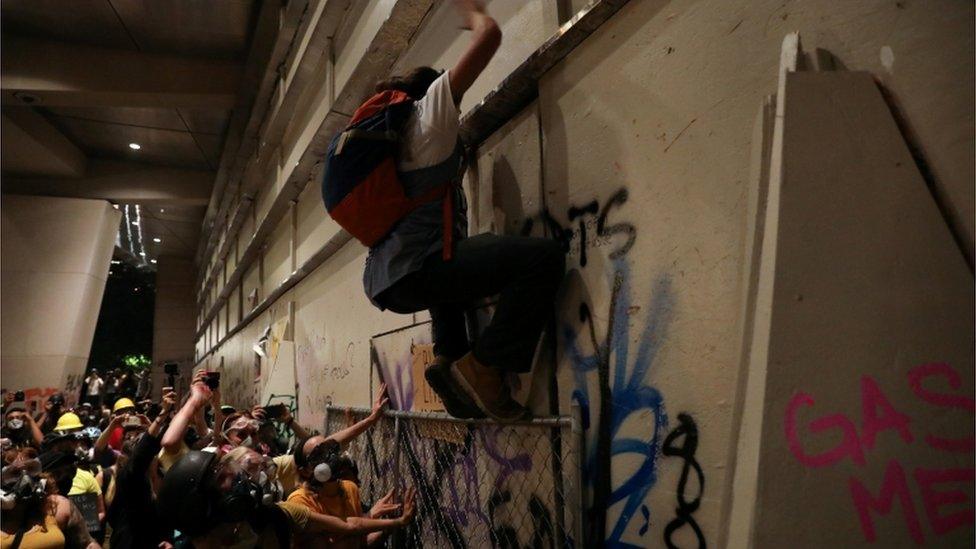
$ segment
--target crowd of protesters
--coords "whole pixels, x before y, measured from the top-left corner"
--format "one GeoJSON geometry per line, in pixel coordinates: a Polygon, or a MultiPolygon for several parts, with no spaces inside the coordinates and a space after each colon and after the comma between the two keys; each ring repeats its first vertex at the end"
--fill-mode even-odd
{"type": "Polygon", "coordinates": [[[188,394],[179,395],[172,387],[163,387],[157,400],[146,398],[149,391],[140,392],[140,376],[114,371],[103,377],[94,371],[85,381],[79,405],[68,406],[62,393],[49,396],[36,411],[24,399],[23,392],[3,392],[3,465],[0,483],[1,518],[0,548],[110,547],[114,549],[184,547],[282,548],[291,547],[383,547],[390,532],[412,521],[415,510],[413,489],[388,494],[370,505],[361,500],[356,462],[345,449],[354,438],[370,428],[380,417],[387,400],[383,386],[368,418],[343,430],[323,436],[300,426],[287,406],[277,405],[238,410],[222,401],[218,375],[200,370],[193,378],[188,394]]]}

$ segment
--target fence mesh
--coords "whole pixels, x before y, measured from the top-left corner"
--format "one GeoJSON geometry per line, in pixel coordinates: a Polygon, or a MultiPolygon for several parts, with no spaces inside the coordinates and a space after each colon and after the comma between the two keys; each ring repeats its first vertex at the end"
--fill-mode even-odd
{"type": "MultiPolygon", "coordinates": [[[[417,491],[417,514],[411,526],[396,533],[390,541],[392,547],[509,548],[555,548],[580,546],[581,522],[579,439],[572,418],[548,418],[512,424],[499,424],[481,420],[458,420],[437,413],[388,412],[374,427],[356,439],[349,449],[359,468],[360,489],[365,509],[393,488],[401,490],[412,485],[417,491]]],[[[328,407],[325,423],[326,433],[338,431],[364,418],[369,410],[328,407]]]]}

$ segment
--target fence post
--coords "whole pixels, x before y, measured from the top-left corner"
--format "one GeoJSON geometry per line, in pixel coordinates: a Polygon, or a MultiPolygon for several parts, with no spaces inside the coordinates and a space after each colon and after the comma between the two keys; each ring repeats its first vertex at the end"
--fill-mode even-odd
{"type": "Polygon", "coordinates": [[[576,540],[575,546],[582,547],[588,547],[587,540],[584,539],[584,517],[586,513],[585,507],[584,488],[582,471],[585,458],[585,433],[582,427],[582,411],[578,402],[574,399],[571,404],[571,421],[573,436],[572,444],[577,461],[574,471],[575,480],[576,514],[575,534],[576,540]]]}

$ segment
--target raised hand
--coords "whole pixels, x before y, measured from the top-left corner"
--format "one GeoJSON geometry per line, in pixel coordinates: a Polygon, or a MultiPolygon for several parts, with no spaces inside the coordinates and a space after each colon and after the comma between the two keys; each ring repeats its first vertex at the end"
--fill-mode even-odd
{"type": "Polygon", "coordinates": [[[369,511],[369,518],[380,518],[398,511],[402,505],[394,503],[394,490],[391,489],[388,493],[376,502],[369,511]]]}
{"type": "Polygon", "coordinates": [[[406,524],[412,521],[416,512],[416,506],[415,501],[416,491],[414,487],[411,487],[407,489],[402,505],[403,511],[400,519],[403,524],[406,524]]]}
{"type": "Polygon", "coordinates": [[[484,15],[484,3],[479,0],[455,0],[454,4],[462,19],[462,28],[469,30],[474,29],[475,19],[480,15],[484,15]]]}
{"type": "Polygon", "coordinates": [[[378,420],[380,418],[383,407],[387,405],[389,401],[387,394],[387,385],[385,382],[380,385],[376,399],[373,404],[370,419],[374,421],[378,420]]]}

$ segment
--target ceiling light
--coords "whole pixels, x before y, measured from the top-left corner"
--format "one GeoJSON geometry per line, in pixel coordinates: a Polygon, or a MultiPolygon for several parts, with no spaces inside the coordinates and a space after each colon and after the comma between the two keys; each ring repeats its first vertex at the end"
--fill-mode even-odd
{"type": "Polygon", "coordinates": [[[157,238],[153,238],[153,241],[156,243],[160,243],[162,242],[161,238],[155,237],[157,238]]]}
{"type": "Polygon", "coordinates": [[[139,255],[142,256],[146,256],[146,253],[144,252],[139,252],[139,255]]]}
{"type": "Polygon", "coordinates": [[[157,263],[157,260],[156,259],[152,259],[151,258],[150,263],[155,264],[157,263]]]}
{"type": "Polygon", "coordinates": [[[121,263],[121,261],[119,260],[111,260],[111,264],[116,265],[121,263]]]}
{"type": "Polygon", "coordinates": [[[161,208],[160,211],[160,213],[164,213],[165,211],[165,210],[161,208]]]}
{"type": "Polygon", "coordinates": [[[135,150],[139,150],[141,149],[141,145],[137,143],[129,143],[129,148],[135,150]]]}
{"type": "Polygon", "coordinates": [[[136,226],[140,225],[139,224],[139,222],[137,221],[131,221],[131,225],[136,226]]]}

